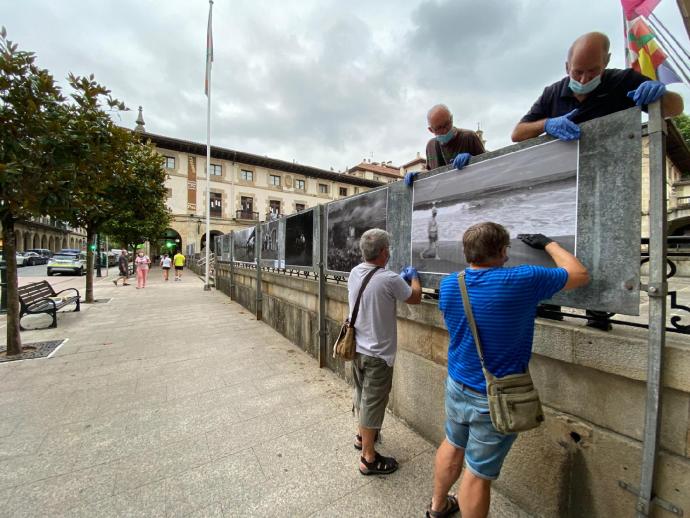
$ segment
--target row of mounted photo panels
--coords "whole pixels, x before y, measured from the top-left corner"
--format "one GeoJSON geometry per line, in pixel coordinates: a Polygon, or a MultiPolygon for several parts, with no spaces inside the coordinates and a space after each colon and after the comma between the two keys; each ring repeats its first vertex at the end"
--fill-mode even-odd
{"type": "MultiPolygon", "coordinates": [[[[423,273],[444,274],[466,268],[461,238],[470,225],[484,221],[493,221],[504,225],[510,233],[510,255],[512,264],[552,265],[549,257],[542,251],[530,248],[516,237],[522,233],[543,233],[552,237],[568,249],[575,252],[577,220],[577,180],[578,142],[553,141],[470,165],[461,171],[454,170],[420,179],[414,183],[413,191],[409,263],[423,273]]],[[[381,188],[326,204],[326,268],[329,272],[348,273],[362,261],[359,243],[362,233],[373,228],[387,229],[388,188],[381,188]]],[[[316,235],[314,209],[261,224],[260,240],[262,265],[279,268],[292,267],[314,268],[316,235]]],[[[256,263],[256,229],[252,227],[234,233],[234,261],[256,263]]]]}

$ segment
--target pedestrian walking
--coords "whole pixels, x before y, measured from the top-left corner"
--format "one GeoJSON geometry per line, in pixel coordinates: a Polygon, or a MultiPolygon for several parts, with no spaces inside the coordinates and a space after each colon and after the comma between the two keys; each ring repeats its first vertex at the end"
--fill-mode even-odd
{"type": "Polygon", "coordinates": [[[173,262],[175,269],[175,281],[181,281],[183,271],[185,262],[185,256],[178,251],[173,258],[173,262]]]}
{"type": "Polygon", "coordinates": [[[135,261],[137,272],[137,289],[145,288],[151,262],[150,258],[145,254],[143,250],[139,250],[138,255],[135,261]]]}
{"type": "Polygon", "coordinates": [[[172,264],[172,260],[166,252],[161,259],[160,261],[160,265],[162,268],[164,281],[168,281],[169,279],[169,272],[171,268],[172,264]]]}
{"type": "Polygon", "coordinates": [[[122,249],[118,259],[118,264],[119,274],[118,278],[112,282],[117,286],[120,279],[122,279],[122,285],[125,286],[130,285],[127,283],[128,275],[128,264],[127,251],[122,249]]]}

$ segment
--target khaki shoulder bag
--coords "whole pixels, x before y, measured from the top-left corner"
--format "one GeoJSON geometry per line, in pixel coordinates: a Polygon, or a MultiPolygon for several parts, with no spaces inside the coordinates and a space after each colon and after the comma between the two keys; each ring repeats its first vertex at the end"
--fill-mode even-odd
{"type": "Polygon", "coordinates": [[[465,281],[465,272],[459,272],[458,278],[465,314],[471,329],[487,386],[487,395],[492,423],[498,432],[504,434],[526,431],[537,427],[544,421],[544,417],[538,393],[533,383],[529,370],[525,373],[508,375],[500,378],[492,375],[485,366],[484,355],[473,314],[465,281]]]}
{"type": "Polygon", "coordinates": [[[346,361],[353,361],[356,352],[355,329],[355,324],[359,310],[362,294],[367,285],[373,276],[381,267],[377,266],[365,277],[360,288],[352,313],[351,318],[346,318],[342,325],[333,347],[333,358],[340,358],[346,361]]]}

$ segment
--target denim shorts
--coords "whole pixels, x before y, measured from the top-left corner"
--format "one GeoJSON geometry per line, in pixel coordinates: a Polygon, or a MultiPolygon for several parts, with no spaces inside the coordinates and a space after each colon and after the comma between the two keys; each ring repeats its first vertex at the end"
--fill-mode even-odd
{"type": "Polygon", "coordinates": [[[469,470],[479,478],[491,480],[497,479],[506,456],[518,434],[501,434],[494,428],[490,417],[487,397],[476,392],[448,377],[446,384],[446,396],[445,405],[447,418],[445,425],[446,438],[455,448],[465,449],[465,462],[469,470]]]}

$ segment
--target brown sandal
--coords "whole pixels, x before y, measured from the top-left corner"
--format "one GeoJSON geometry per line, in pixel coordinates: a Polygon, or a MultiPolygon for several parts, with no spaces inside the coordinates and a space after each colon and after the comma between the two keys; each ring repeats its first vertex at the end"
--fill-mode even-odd
{"type": "Polygon", "coordinates": [[[446,505],[443,511],[433,511],[430,504],[428,509],[426,513],[426,518],[445,518],[450,516],[454,514],[459,511],[459,505],[456,497],[452,495],[446,495],[446,505]]]}
{"type": "Polygon", "coordinates": [[[391,457],[385,457],[376,452],[374,460],[368,463],[364,457],[360,457],[360,461],[365,467],[365,469],[359,468],[361,474],[366,475],[383,475],[392,473],[397,470],[399,466],[397,461],[391,457]]]}

